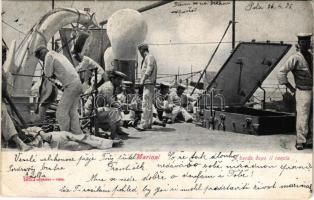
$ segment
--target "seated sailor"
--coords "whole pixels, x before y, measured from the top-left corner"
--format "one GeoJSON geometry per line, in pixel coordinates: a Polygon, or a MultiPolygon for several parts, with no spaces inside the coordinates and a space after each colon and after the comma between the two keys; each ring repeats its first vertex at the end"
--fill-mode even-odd
{"type": "MultiPolygon", "coordinates": [[[[107,81],[98,88],[98,95],[96,101],[97,111],[96,122],[98,127],[105,129],[109,126],[109,129],[111,133],[110,138],[113,139],[119,139],[118,134],[123,135],[127,135],[120,129],[121,125],[121,121],[122,117],[119,109],[119,104],[116,100],[116,92],[117,88],[121,86],[122,80],[127,77],[124,73],[117,71],[112,71],[109,75],[109,81],[107,81]]],[[[90,115],[93,110],[92,103],[93,98],[90,96],[85,104],[85,116],[90,115]]]]}
{"type": "Polygon", "coordinates": [[[126,126],[133,125],[135,120],[135,112],[137,105],[136,106],[137,103],[133,101],[134,94],[133,96],[132,91],[132,82],[130,81],[123,81],[122,84],[121,90],[119,94],[117,94],[117,101],[120,103],[121,107],[121,111],[122,119],[124,126],[126,126]]]}
{"type": "Polygon", "coordinates": [[[172,122],[174,122],[178,119],[179,115],[183,115],[181,116],[183,117],[185,122],[192,122],[193,120],[191,115],[187,112],[186,107],[188,103],[188,99],[186,95],[184,94],[183,93],[186,88],[184,85],[180,84],[177,87],[176,91],[170,93],[169,98],[169,107],[172,108],[171,118],[172,122]]]}
{"type": "Polygon", "coordinates": [[[168,83],[164,82],[160,83],[159,89],[156,93],[154,105],[157,111],[158,115],[158,119],[165,122],[169,119],[171,119],[171,111],[172,111],[169,107],[169,90],[170,86],[168,83]]]}

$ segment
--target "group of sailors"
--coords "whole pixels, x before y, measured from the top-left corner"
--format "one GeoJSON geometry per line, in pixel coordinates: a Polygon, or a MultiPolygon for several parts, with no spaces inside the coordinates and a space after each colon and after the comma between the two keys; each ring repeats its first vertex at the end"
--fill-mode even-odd
{"type": "MultiPolygon", "coordinates": [[[[168,123],[174,123],[178,118],[180,114],[185,122],[192,122],[193,119],[187,108],[191,99],[184,94],[185,89],[185,85],[177,84],[176,91],[170,92],[170,86],[166,83],[160,83],[157,89],[156,85],[157,73],[157,63],[153,55],[149,52],[149,48],[147,44],[142,44],[137,48],[143,59],[141,66],[141,79],[133,94],[129,82],[122,82],[127,79],[127,75],[117,70],[106,72],[94,61],[90,58],[81,54],[82,48],[74,48],[73,56],[79,64],[76,69],[72,64],[64,55],[47,49],[45,46],[41,46],[35,50],[35,56],[44,63],[44,78],[49,84],[53,82],[56,87],[62,88],[63,93],[57,109],[56,116],[57,121],[60,127],[60,131],[77,135],[84,135],[80,121],[79,109],[81,94],[88,93],[92,94],[94,89],[97,89],[98,94],[95,101],[93,95],[87,95],[86,101],[82,101],[83,105],[80,110],[82,117],[95,116],[95,125],[103,130],[109,130],[110,134],[108,138],[113,141],[121,141],[121,136],[129,135],[122,130],[123,123],[133,126],[140,131],[150,130],[154,124],[164,126],[168,123]],[[92,74],[97,75],[92,71],[96,68],[98,72],[97,82],[93,83],[90,78],[97,78],[92,74]]],[[[292,93],[296,93],[296,107],[297,113],[296,130],[297,134],[296,141],[296,147],[299,151],[308,146],[312,146],[312,106],[313,92],[312,94],[313,80],[312,75],[313,55],[309,50],[311,47],[311,38],[312,34],[298,34],[298,51],[288,59],[286,63],[282,66],[278,74],[279,83],[287,86],[292,93]],[[293,87],[288,80],[287,75],[291,70],[295,80],[296,88],[293,87]]],[[[2,98],[2,130],[7,129],[2,134],[6,140],[13,140],[21,150],[28,150],[28,148],[18,136],[13,123],[5,108],[6,107],[2,98]]],[[[4,73],[2,68],[2,93],[7,94],[4,73]]],[[[40,109],[39,116],[41,117],[50,104],[42,103],[40,109]]],[[[46,96],[51,100],[52,91],[46,96]]]]}
{"type": "Polygon", "coordinates": [[[89,119],[94,118],[94,122],[99,131],[97,136],[116,141],[120,141],[129,134],[123,131],[122,126],[132,126],[138,130],[143,131],[151,129],[153,125],[157,125],[165,127],[167,123],[174,123],[180,115],[187,122],[192,122],[192,116],[187,110],[188,102],[189,98],[184,94],[185,86],[181,84],[177,84],[176,91],[170,92],[170,85],[164,82],[157,85],[157,63],[153,55],[149,52],[149,48],[147,44],[143,44],[138,47],[139,52],[143,58],[141,68],[142,70],[140,82],[136,84],[132,88],[133,82],[127,81],[128,76],[120,71],[114,70],[105,72],[101,66],[92,59],[81,54],[82,48],[74,46],[72,54],[78,64],[76,67],[62,54],[48,49],[44,46],[38,47],[35,51],[35,57],[39,59],[43,64],[43,83],[47,84],[40,93],[40,100],[39,113],[36,120],[40,121],[44,119],[45,113],[57,95],[54,88],[62,89],[63,93],[57,107],[56,114],[56,119],[59,125],[60,131],[78,135],[86,134],[86,131],[81,129],[82,122],[81,118],[89,119]],[[97,90],[97,96],[93,96],[95,90],[97,90]],[[52,85],[49,90],[47,85],[52,85]],[[97,76],[97,82],[95,82],[95,76],[97,76]]]}
{"type": "MultiPolygon", "coordinates": [[[[102,74],[102,80],[106,75],[108,80],[99,86],[97,90],[96,105],[93,102],[95,97],[89,96],[84,104],[84,107],[82,112],[83,116],[91,116],[91,114],[96,114],[96,126],[104,130],[110,130],[110,139],[119,140],[121,136],[126,136],[129,135],[121,129],[121,126],[132,126],[138,130],[141,131],[152,129],[152,125],[157,125],[165,127],[167,123],[171,123],[175,122],[181,113],[185,121],[192,122],[192,118],[191,114],[187,112],[186,108],[188,104],[188,97],[183,93],[185,89],[185,85],[178,85],[176,91],[169,93],[170,85],[166,83],[161,83],[156,86],[157,72],[157,64],[155,58],[150,52],[147,44],[143,44],[138,47],[138,49],[142,57],[143,57],[141,79],[135,88],[133,93],[132,82],[127,81],[127,75],[119,71],[115,70],[102,74]],[[97,112],[93,113],[95,109],[94,106],[97,106],[97,112]]],[[[86,81],[90,79],[91,74],[87,69],[88,76],[85,76],[86,81]]],[[[87,65],[79,67],[85,71],[87,65]]],[[[93,85],[84,92],[90,92],[93,85]]],[[[94,62],[94,68],[97,67],[94,62]]]]}

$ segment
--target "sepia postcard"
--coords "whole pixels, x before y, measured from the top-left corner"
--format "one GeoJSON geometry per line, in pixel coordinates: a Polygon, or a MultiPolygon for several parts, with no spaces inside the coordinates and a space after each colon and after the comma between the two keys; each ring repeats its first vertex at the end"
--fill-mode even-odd
{"type": "Polygon", "coordinates": [[[88,0],[1,0],[2,68],[0,178],[0,195],[6,197],[72,197],[231,199],[310,199],[312,195],[313,101],[313,0],[287,1],[242,1],[237,0],[221,1],[122,1],[88,0]]]}

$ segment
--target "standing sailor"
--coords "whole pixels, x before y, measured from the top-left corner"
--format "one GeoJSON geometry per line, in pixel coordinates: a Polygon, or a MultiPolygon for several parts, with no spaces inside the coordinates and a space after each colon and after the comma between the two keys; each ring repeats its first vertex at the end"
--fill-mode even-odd
{"type": "Polygon", "coordinates": [[[46,47],[40,46],[42,47],[37,48],[35,52],[36,57],[44,62],[44,70],[45,76],[51,79],[56,79],[62,83],[64,90],[62,97],[58,106],[56,114],[57,120],[60,126],[60,131],[66,131],[71,132],[75,134],[82,134],[82,131],[80,127],[78,109],[80,95],[82,92],[82,85],[79,76],[74,67],[64,55],[58,53],[53,51],[49,51],[46,47]]]}
{"type": "Polygon", "coordinates": [[[303,150],[304,146],[312,146],[312,120],[313,116],[312,103],[312,94],[313,81],[312,74],[313,56],[311,51],[310,53],[311,42],[311,38],[312,34],[300,33],[302,34],[298,34],[298,46],[299,50],[289,58],[285,64],[281,68],[278,74],[278,80],[280,84],[285,85],[291,92],[296,94],[296,108],[297,112],[296,129],[297,134],[296,143],[296,150],[303,150]],[[291,71],[294,77],[296,88],[294,88],[288,80],[287,75],[291,71]]]}
{"type": "Polygon", "coordinates": [[[138,46],[138,48],[141,55],[143,59],[141,67],[142,67],[141,81],[140,84],[143,85],[143,96],[142,109],[143,111],[140,124],[137,128],[138,130],[143,131],[147,129],[151,129],[152,128],[153,118],[153,108],[154,88],[156,83],[157,73],[157,64],[155,59],[153,55],[149,53],[148,45],[147,44],[143,44],[138,46]]]}

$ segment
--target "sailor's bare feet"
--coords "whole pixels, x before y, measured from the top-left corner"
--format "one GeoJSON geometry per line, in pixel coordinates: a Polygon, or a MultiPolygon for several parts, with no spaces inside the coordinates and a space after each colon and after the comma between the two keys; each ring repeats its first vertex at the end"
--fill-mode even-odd
{"type": "Polygon", "coordinates": [[[25,152],[23,151],[28,151],[34,148],[30,146],[29,146],[24,143],[22,144],[17,145],[19,146],[19,150],[25,152]]]}
{"type": "Polygon", "coordinates": [[[32,146],[40,148],[43,146],[43,141],[41,137],[39,136],[35,137],[35,139],[31,142],[27,144],[30,146],[32,146]]]}
{"type": "Polygon", "coordinates": [[[25,144],[16,134],[15,137],[14,135],[12,139],[16,144],[17,146],[20,151],[28,151],[32,149],[32,147],[27,145],[28,144],[25,144]]]}

